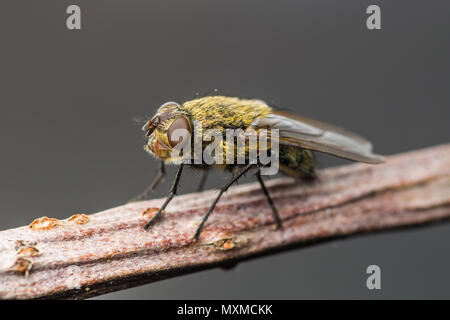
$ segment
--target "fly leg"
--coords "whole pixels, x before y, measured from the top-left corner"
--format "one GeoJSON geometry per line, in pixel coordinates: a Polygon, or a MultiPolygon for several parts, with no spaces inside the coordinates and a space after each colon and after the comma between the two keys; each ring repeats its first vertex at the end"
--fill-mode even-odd
{"type": "Polygon", "coordinates": [[[163,211],[175,195],[177,193],[177,189],[181,175],[183,167],[183,164],[181,164],[176,174],[175,179],[170,189],[169,195],[168,196],[165,201],[161,207],[155,215],[144,227],[145,231],[146,230],[155,223],[155,221],[159,218],[163,211]]]}
{"type": "Polygon", "coordinates": [[[249,170],[252,168],[253,164],[248,164],[226,184],[222,187],[219,193],[207,212],[203,218],[196,231],[194,238],[196,240],[198,240],[201,231],[204,224],[214,209],[217,203],[223,194],[223,193],[227,191],[227,189],[249,170]]]}
{"type": "Polygon", "coordinates": [[[144,200],[148,198],[148,197],[156,188],[163,180],[166,174],[165,166],[163,161],[161,161],[160,164],[159,173],[158,175],[152,183],[147,189],[137,196],[129,200],[128,202],[132,202],[144,200]]]}
{"type": "Polygon", "coordinates": [[[256,172],[256,176],[265,195],[271,207],[273,216],[277,226],[277,229],[280,229],[282,227],[281,220],[279,216],[278,212],[269,194],[267,189],[261,176],[261,171],[258,167],[258,171],[256,172]]]}
{"type": "Polygon", "coordinates": [[[199,192],[203,191],[204,187],[209,171],[209,169],[205,169],[202,171],[202,175],[199,183],[197,187],[196,191],[199,192]]]}

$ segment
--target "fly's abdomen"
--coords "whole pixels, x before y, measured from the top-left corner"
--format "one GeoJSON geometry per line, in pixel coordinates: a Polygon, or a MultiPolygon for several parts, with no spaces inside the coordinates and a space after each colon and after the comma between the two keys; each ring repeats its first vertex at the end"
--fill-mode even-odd
{"type": "Polygon", "coordinates": [[[312,152],[309,150],[298,147],[291,146],[285,145],[279,145],[279,162],[280,170],[289,175],[297,178],[304,179],[312,179],[316,178],[315,169],[314,158],[312,152]]]}

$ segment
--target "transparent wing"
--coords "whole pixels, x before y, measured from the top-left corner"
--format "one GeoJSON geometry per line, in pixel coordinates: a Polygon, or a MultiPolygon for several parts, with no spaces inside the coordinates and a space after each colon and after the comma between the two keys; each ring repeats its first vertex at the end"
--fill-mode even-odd
{"type": "Polygon", "coordinates": [[[327,153],[344,158],[356,161],[374,164],[384,162],[384,157],[372,153],[372,147],[371,143],[358,135],[347,131],[341,128],[314,120],[280,111],[273,111],[268,116],[256,120],[252,125],[256,127],[267,127],[279,129],[279,134],[280,144],[292,145],[327,153]]]}

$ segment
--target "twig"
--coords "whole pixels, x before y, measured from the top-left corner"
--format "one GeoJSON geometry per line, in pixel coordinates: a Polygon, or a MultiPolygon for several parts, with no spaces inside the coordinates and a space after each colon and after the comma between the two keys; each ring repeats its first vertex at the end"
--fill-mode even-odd
{"type": "Polygon", "coordinates": [[[32,225],[0,232],[0,298],[85,298],[219,265],[224,265],[259,255],[346,235],[430,222],[450,217],[450,144],[389,157],[387,163],[375,166],[356,164],[324,170],[319,173],[319,181],[311,183],[298,183],[290,178],[277,179],[266,182],[283,221],[283,230],[275,230],[271,210],[257,183],[231,188],[221,200],[208,221],[197,244],[192,240],[195,230],[217,191],[213,190],[176,197],[161,220],[148,231],[143,230],[144,225],[162,203],[163,199],[128,204],[88,216],[76,215],[67,220],[47,219],[36,220],[32,225]]]}

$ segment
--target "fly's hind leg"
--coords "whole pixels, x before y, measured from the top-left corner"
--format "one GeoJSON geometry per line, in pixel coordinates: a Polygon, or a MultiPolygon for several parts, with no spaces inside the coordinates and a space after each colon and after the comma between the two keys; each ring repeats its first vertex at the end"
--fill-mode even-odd
{"type": "Polygon", "coordinates": [[[278,212],[271,198],[267,189],[261,176],[261,171],[258,167],[258,171],[256,172],[256,176],[258,180],[268,202],[271,207],[273,216],[278,229],[280,229],[282,226],[281,220],[279,216],[278,212]]]}
{"type": "Polygon", "coordinates": [[[128,202],[132,202],[146,200],[149,196],[164,179],[164,178],[166,174],[165,166],[163,161],[161,161],[160,164],[159,173],[158,175],[152,183],[147,189],[137,196],[129,200],[128,201],[128,202]]]}

